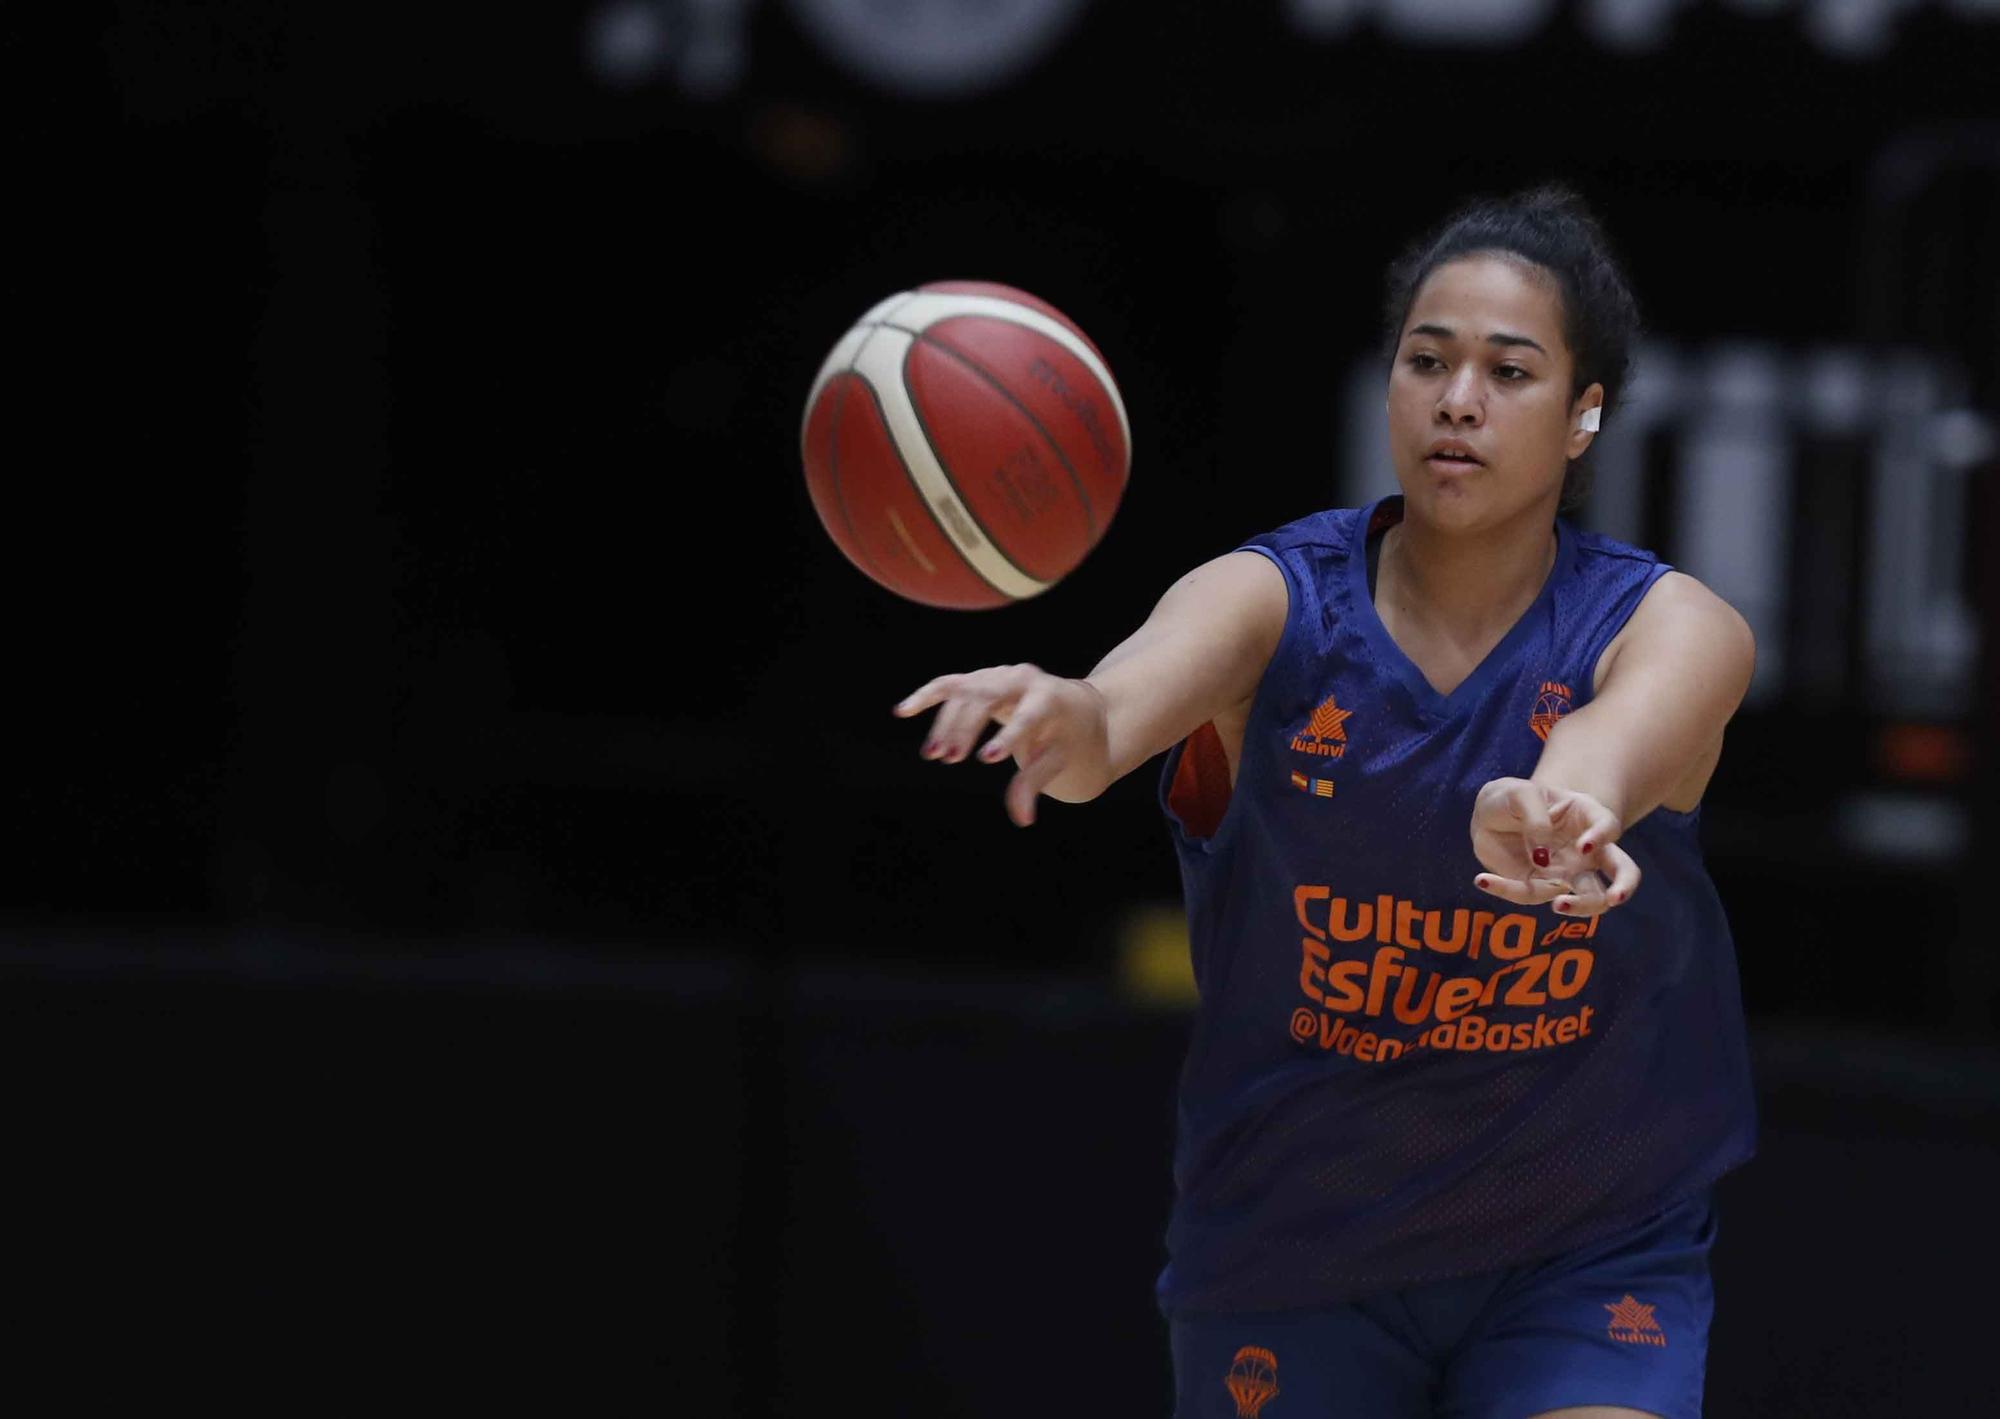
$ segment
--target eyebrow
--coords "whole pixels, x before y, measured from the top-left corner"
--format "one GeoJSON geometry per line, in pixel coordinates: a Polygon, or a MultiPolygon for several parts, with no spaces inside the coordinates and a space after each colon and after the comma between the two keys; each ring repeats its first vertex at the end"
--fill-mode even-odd
{"type": "MultiPolygon", "coordinates": [[[[1488,343],[1503,346],[1528,346],[1544,354],[1548,353],[1539,343],[1525,336],[1501,332],[1487,336],[1488,343]]],[[[1454,331],[1447,327],[1428,323],[1415,326],[1407,333],[1411,335],[1430,335],[1445,339],[1456,339],[1454,331]]]]}

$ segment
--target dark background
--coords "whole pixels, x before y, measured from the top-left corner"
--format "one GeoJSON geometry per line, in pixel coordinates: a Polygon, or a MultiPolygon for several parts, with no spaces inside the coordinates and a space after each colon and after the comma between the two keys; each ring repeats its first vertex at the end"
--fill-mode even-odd
{"type": "MultiPolygon", "coordinates": [[[[886,1413],[1165,1413],[1166,1335],[1153,1309],[1184,1011],[1139,999],[1121,965],[1145,919],[1179,894],[1149,765],[1085,808],[1049,803],[1028,833],[1005,821],[999,769],[926,765],[889,704],[935,673],[1018,659],[1082,675],[1186,568],[1341,495],[1345,382],[1374,345],[1384,264],[1465,197],[1560,177],[1583,191],[1620,245],[1659,348],[1759,347],[1784,368],[1836,346],[1873,370],[1910,351],[1957,373],[1942,407],[1975,417],[1961,495],[1927,514],[1956,544],[1946,587],[1981,634],[1959,662],[1905,674],[1867,645],[1872,445],[1786,433],[1788,610],[1759,639],[1791,665],[1739,715],[1704,812],[1711,866],[1733,920],[1764,1109],[1764,1153],[1724,1187],[1710,1414],[1906,1415],[1983,1399],[2000,1150],[2000,991],[1980,874],[1996,848],[1994,416],[2000,412],[2000,18],[1974,4],[1917,3],[1869,40],[1817,5],[1692,3],[1625,45],[1605,19],[1651,7],[1561,2],[1507,45],[1412,31],[1409,7],[1087,3],[1034,60],[954,87],[888,85],[821,45],[801,3],[78,7],[10,24],[20,87],[15,423],[8,544],[15,749],[0,953],[15,1098],[26,1309],[158,1394],[545,1395],[579,1410],[792,1415],[855,1402],[886,1413]],[[806,499],[796,444],[805,391],[832,341],[884,294],[947,277],[1002,280],[1053,301],[1090,333],[1120,381],[1135,437],[1132,484],[1104,541],[1054,592],[995,613],[948,613],[899,602],[840,559],[806,499]]],[[[1648,442],[1647,541],[1670,557],[1684,490],[1673,426],[1648,442]]],[[[954,7],[854,0],[907,35],[954,7]]],[[[967,29],[1022,6],[966,4],[967,29]]]]}

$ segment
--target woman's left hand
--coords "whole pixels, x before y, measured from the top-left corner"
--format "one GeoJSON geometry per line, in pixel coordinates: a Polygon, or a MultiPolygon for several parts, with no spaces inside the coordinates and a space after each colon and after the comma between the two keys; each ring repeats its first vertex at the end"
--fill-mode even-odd
{"type": "Polygon", "coordinates": [[[1476,797],[1471,822],[1473,851],[1486,871],[1475,878],[1476,888],[1522,906],[1552,902],[1558,915],[1595,916],[1630,899],[1642,878],[1638,866],[1616,842],[1624,827],[1617,815],[1591,795],[1515,778],[1498,778],[1484,784],[1476,797]]]}

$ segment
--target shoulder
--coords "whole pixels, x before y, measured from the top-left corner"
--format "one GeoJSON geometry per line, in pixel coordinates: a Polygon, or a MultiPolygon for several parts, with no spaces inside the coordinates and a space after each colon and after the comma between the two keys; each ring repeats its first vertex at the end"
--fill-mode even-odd
{"type": "Polygon", "coordinates": [[[1288,616],[1291,598],[1291,579],[1276,557],[1242,547],[1187,570],[1169,587],[1155,611],[1155,619],[1188,626],[1236,645],[1261,646],[1266,659],[1282,632],[1288,616]]]}
{"type": "Polygon", "coordinates": [[[1642,600],[1632,619],[1635,626],[1643,625],[1647,634],[1689,635],[1728,642],[1754,643],[1748,622],[1733,606],[1692,575],[1670,569],[1660,576],[1642,600]]]}
{"type": "Polygon", "coordinates": [[[1268,580],[1277,584],[1280,619],[1287,609],[1309,612],[1332,597],[1353,551],[1362,541],[1360,522],[1364,508],[1326,508],[1247,539],[1223,560],[1261,563],[1268,580]]]}
{"type": "Polygon", "coordinates": [[[1595,677],[1600,684],[1616,672],[1621,659],[1636,665],[1672,660],[1689,670],[1747,684],[1755,664],[1755,638],[1747,621],[1733,606],[1693,576],[1669,568],[1655,580],[1624,627],[1606,648],[1595,677]]]}
{"type": "Polygon", "coordinates": [[[1334,508],[1315,512],[1245,540],[1243,547],[1278,552],[1302,548],[1343,548],[1352,540],[1361,509],[1355,508],[1334,508]]]}
{"type": "Polygon", "coordinates": [[[1623,542],[1604,534],[1583,529],[1570,524],[1571,530],[1580,560],[1608,565],[1624,564],[1647,568],[1663,565],[1663,560],[1653,551],[1623,542]]]}
{"type": "Polygon", "coordinates": [[[1205,600],[1222,599],[1240,603],[1270,605],[1274,600],[1281,614],[1287,598],[1287,578],[1277,561],[1262,549],[1252,550],[1254,544],[1247,544],[1197,566],[1183,574],[1173,585],[1169,594],[1205,600]]]}
{"type": "Polygon", "coordinates": [[[1621,659],[1646,660],[1649,665],[1691,658],[1698,668],[1710,668],[1727,680],[1740,675],[1747,684],[1756,652],[1748,623],[1732,606],[1695,577],[1676,569],[1654,551],[1572,525],[1578,571],[1584,586],[1612,612],[1617,628],[1597,658],[1593,676],[1593,690],[1600,689],[1621,659]]]}
{"type": "Polygon", "coordinates": [[[1101,662],[1095,675],[1137,654],[1150,658],[1144,697],[1157,708],[1161,702],[1174,703],[1184,688],[1203,709],[1193,726],[1250,699],[1283,637],[1291,610],[1291,579],[1276,559],[1240,548],[1207,561],[1182,574],[1162,596],[1145,624],[1101,662]]]}

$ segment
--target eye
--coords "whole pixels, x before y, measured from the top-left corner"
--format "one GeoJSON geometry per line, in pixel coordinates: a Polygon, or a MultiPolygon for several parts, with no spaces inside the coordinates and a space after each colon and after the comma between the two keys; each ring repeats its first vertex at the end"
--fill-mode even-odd
{"type": "Polygon", "coordinates": [[[1517,365],[1508,364],[1497,367],[1499,373],[1506,374],[1511,371],[1513,377],[1524,379],[1530,377],[1528,371],[1517,365]]]}
{"type": "Polygon", "coordinates": [[[1427,370],[1431,367],[1421,362],[1430,361],[1441,366],[1441,362],[1437,361],[1435,357],[1425,352],[1419,352],[1409,357],[1407,363],[1420,370],[1427,370]]]}

